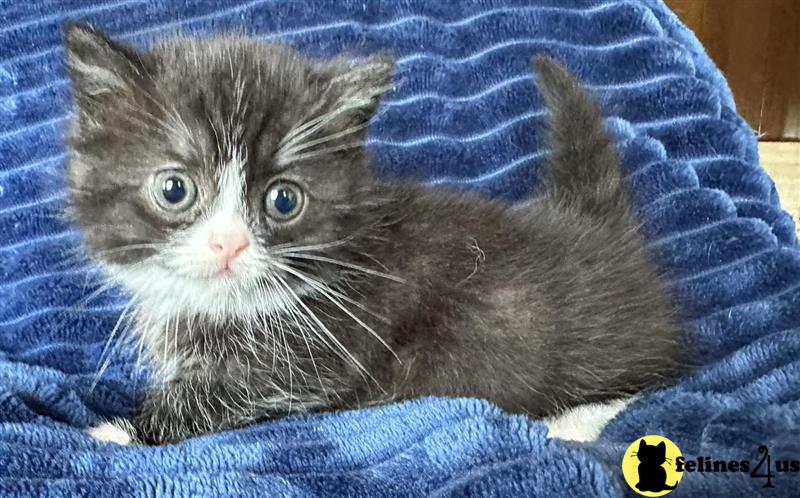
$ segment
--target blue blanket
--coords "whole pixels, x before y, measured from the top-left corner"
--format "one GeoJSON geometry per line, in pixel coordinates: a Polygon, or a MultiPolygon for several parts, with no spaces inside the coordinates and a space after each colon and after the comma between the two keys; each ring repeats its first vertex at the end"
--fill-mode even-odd
{"type": "MultiPolygon", "coordinates": [[[[191,496],[233,494],[248,496],[612,496],[631,492],[618,472],[624,448],[643,434],[664,434],[688,456],[758,461],[757,446],[768,445],[772,459],[800,458],[800,259],[792,220],[781,210],[773,184],[758,164],[755,135],[737,114],[727,84],[695,38],[659,0],[483,0],[472,2],[397,1],[183,0],[5,0],[0,3],[0,471],[0,496],[191,496]],[[177,31],[205,33],[234,29],[288,42],[313,55],[326,56],[345,50],[355,56],[385,49],[397,55],[399,87],[387,98],[369,133],[377,173],[386,177],[408,176],[435,184],[456,184],[515,200],[530,190],[543,157],[541,99],[531,86],[530,55],[544,50],[564,61],[601,101],[619,147],[649,243],[675,281],[693,345],[704,365],[675,386],[645,395],[614,419],[596,443],[580,445],[547,440],[545,426],[522,417],[506,415],[487,402],[469,399],[424,399],[367,410],[285,419],[161,448],[105,446],[88,438],[81,430],[103,417],[127,414],[141,397],[146,372],[137,367],[136,350],[128,342],[115,349],[97,385],[93,385],[104,346],[126,300],[118,291],[91,295],[97,287],[94,267],[79,255],[77,232],[58,216],[66,201],[62,183],[65,152],[62,140],[69,113],[69,85],[65,78],[59,22],[68,17],[85,19],[139,45],[177,31]]],[[[767,481],[741,473],[686,473],[674,496],[757,496],[767,481]]],[[[776,473],[770,496],[797,496],[798,474],[776,473]]]]}

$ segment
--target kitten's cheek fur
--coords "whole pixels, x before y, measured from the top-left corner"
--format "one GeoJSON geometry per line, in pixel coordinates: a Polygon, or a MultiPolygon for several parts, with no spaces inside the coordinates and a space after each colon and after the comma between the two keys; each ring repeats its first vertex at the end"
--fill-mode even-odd
{"type": "Polygon", "coordinates": [[[122,419],[104,422],[94,427],[87,429],[87,434],[96,440],[125,446],[135,444],[133,436],[133,429],[129,422],[122,419]]]}

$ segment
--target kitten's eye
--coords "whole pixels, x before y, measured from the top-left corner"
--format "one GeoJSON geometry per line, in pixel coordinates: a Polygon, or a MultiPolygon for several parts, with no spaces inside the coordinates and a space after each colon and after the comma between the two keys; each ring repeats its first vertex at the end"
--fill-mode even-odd
{"type": "Polygon", "coordinates": [[[286,221],[295,217],[301,212],[303,205],[303,193],[301,189],[297,184],[286,181],[277,181],[271,185],[267,191],[264,202],[267,215],[272,218],[279,221],[286,221]]]}
{"type": "Polygon", "coordinates": [[[179,171],[164,171],[157,174],[153,179],[150,190],[156,204],[163,210],[176,213],[184,211],[193,205],[196,195],[196,186],[190,177],[184,173],[179,171]]]}

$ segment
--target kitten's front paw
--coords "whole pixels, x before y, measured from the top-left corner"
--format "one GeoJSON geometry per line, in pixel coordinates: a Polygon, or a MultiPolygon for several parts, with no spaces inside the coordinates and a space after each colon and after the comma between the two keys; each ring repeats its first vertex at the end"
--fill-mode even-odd
{"type": "Polygon", "coordinates": [[[120,445],[129,445],[134,442],[132,426],[127,421],[121,420],[116,420],[112,422],[104,422],[99,425],[88,429],[87,433],[93,438],[100,441],[114,443],[120,445]]]}

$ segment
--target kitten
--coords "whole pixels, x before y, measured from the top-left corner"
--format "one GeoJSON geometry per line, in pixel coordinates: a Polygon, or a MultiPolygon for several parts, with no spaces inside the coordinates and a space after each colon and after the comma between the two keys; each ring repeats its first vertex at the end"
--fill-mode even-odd
{"type": "Polygon", "coordinates": [[[74,91],[74,117],[68,173],[71,209],[90,253],[131,295],[137,333],[159,372],[140,410],[123,425],[133,440],[149,444],[169,443],[292,413],[351,408],[428,395],[485,397],[507,410],[544,418],[572,406],[627,395],[674,379],[685,365],[684,348],[666,287],[645,249],[620,171],[620,165],[595,103],[567,72],[550,58],[536,58],[537,83],[551,113],[552,156],[546,173],[529,201],[513,206],[472,193],[375,179],[364,143],[367,124],[392,80],[393,61],[379,55],[357,63],[310,61],[287,47],[238,36],[169,38],[148,51],[134,50],[87,26],[74,25],[66,29],[66,60],[74,91]]]}

